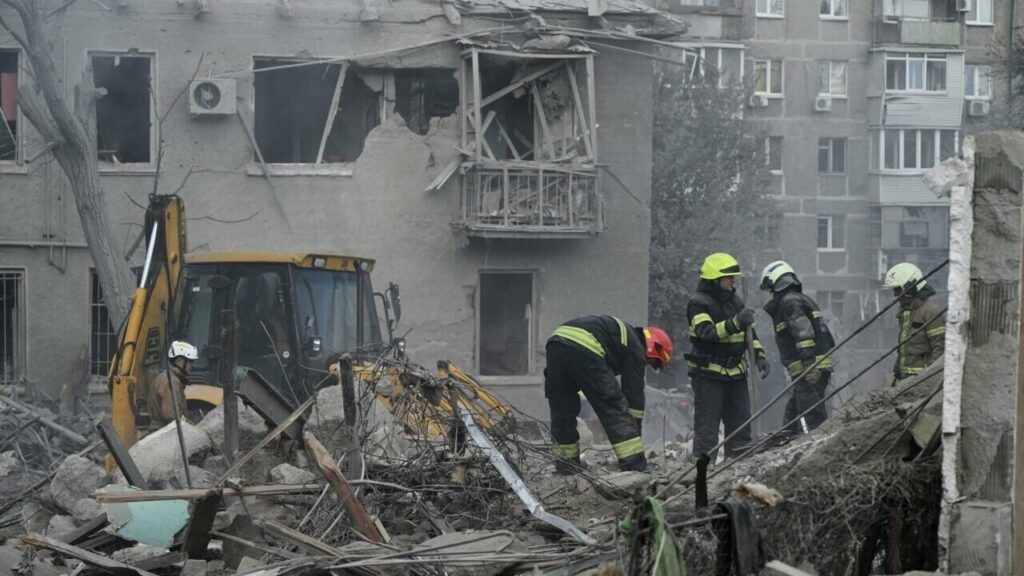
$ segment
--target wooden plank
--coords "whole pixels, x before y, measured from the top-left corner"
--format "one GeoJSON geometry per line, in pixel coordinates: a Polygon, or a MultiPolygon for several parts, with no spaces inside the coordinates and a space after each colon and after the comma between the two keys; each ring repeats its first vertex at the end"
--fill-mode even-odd
{"type": "Polygon", "coordinates": [[[347,480],[337,467],[333,459],[326,449],[310,431],[306,429],[304,433],[305,447],[306,451],[316,463],[321,473],[330,484],[345,506],[351,516],[356,530],[371,541],[379,543],[383,542],[383,538],[370,518],[362,504],[357,498],[347,480]]]}
{"type": "Polygon", "coordinates": [[[555,70],[564,64],[560,61],[544,67],[534,72],[529,74],[507,86],[498,90],[482,100],[480,104],[479,108],[483,108],[505,96],[515,91],[529,83],[555,70]]]}
{"type": "Polygon", "coordinates": [[[157,576],[152,573],[127,564],[113,560],[105,556],[35,533],[21,535],[20,540],[29,545],[50,550],[65,556],[77,559],[87,564],[116,574],[121,573],[134,574],[138,576],[157,576]]]}
{"type": "Polygon", "coordinates": [[[74,531],[61,537],[60,540],[67,544],[76,545],[107,525],[108,519],[106,513],[101,514],[83,524],[74,531]]]}
{"type": "Polygon", "coordinates": [[[112,457],[130,485],[143,490],[148,490],[148,484],[144,476],[130,455],[129,451],[125,448],[109,420],[101,420],[96,426],[97,430],[107,447],[112,457]]]}
{"type": "Polygon", "coordinates": [[[186,559],[180,552],[168,552],[168,553],[138,561],[134,564],[138,568],[146,570],[154,570],[169,567],[182,562],[186,559]]]}
{"type": "Polygon", "coordinates": [[[224,417],[224,443],[222,450],[227,462],[231,463],[235,461],[239,447],[238,408],[238,398],[236,394],[237,383],[235,374],[236,358],[235,338],[236,330],[235,314],[233,310],[223,310],[221,334],[220,379],[223,395],[224,417]]]}
{"type": "Polygon", "coordinates": [[[214,493],[206,496],[194,502],[189,521],[186,527],[182,543],[182,552],[186,558],[201,559],[205,557],[210,539],[210,534],[216,515],[221,503],[221,499],[219,494],[214,493]]]}
{"type": "Polygon", "coordinates": [[[348,62],[342,62],[341,67],[333,95],[319,146],[315,164],[321,164],[327,140],[334,124],[340,100],[340,96],[344,85],[348,69],[348,62]]]}
{"type": "Polygon", "coordinates": [[[505,141],[515,160],[522,160],[511,138],[501,123],[497,120],[496,124],[499,132],[499,136],[505,141]]]}
{"type": "MultiPolygon", "coordinates": [[[[219,493],[214,489],[195,488],[191,489],[118,492],[111,492],[95,491],[91,496],[99,503],[134,502],[173,500],[197,500],[219,493]]],[[[254,497],[273,496],[295,494],[317,493],[324,487],[318,483],[307,484],[287,484],[281,485],[247,486],[240,489],[229,487],[222,488],[220,494],[225,497],[249,496],[254,497]]]]}
{"type": "Polygon", "coordinates": [[[221,540],[231,541],[261,552],[287,559],[299,558],[299,554],[278,548],[264,545],[229,534],[219,531],[214,530],[209,533],[221,540]]]}
{"type": "Polygon", "coordinates": [[[463,160],[463,156],[459,155],[448,164],[445,167],[423,191],[427,192],[436,190],[440,190],[455,173],[463,160]]]}
{"type": "Polygon", "coordinates": [[[597,124],[595,97],[595,79],[594,75],[595,69],[593,55],[589,55],[586,60],[588,101],[588,114],[593,128],[591,137],[592,147],[591,153],[592,161],[597,162],[598,146],[597,124]]]}
{"type": "Polygon", "coordinates": [[[328,545],[314,538],[308,536],[298,531],[273,521],[267,520],[255,520],[256,525],[273,534],[290,542],[309,553],[315,555],[324,555],[340,557],[345,556],[342,552],[336,548],[328,545]]]}
{"type": "MultiPolygon", "coordinates": [[[[472,70],[473,105],[472,114],[474,127],[480,130],[482,123],[481,110],[483,106],[481,102],[482,98],[482,89],[480,72],[479,51],[474,48],[471,55],[472,70]]],[[[481,160],[482,146],[477,144],[474,149],[474,155],[477,160],[481,160]]],[[[483,134],[478,132],[475,140],[479,143],[483,141],[483,134]]]]}
{"type": "Polygon", "coordinates": [[[62,426],[52,419],[43,416],[30,407],[5,395],[0,395],[0,402],[28,415],[35,417],[42,424],[69,440],[79,445],[85,445],[89,444],[89,440],[73,431],[62,426]]]}
{"type": "Polygon", "coordinates": [[[489,111],[483,122],[483,126],[479,132],[480,136],[478,140],[481,144],[484,151],[490,159],[496,161],[497,158],[487,141],[485,135],[491,123],[494,119],[496,115],[495,111],[489,111]]]}
{"type": "Polygon", "coordinates": [[[298,420],[316,402],[316,394],[312,393],[292,414],[280,423],[262,440],[245,455],[232,465],[220,478],[216,484],[223,485],[224,481],[233,475],[255,456],[256,454],[298,420]]]}
{"type": "MultiPolygon", "coordinates": [[[[536,85],[532,85],[530,90],[534,101],[535,111],[541,127],[543,144],[542,149],[545,155],[551,156],[553,153],[550,130],[544,110],[542,99],[536,85]]],[[[535,159],[537,158],[535,153],[535,159]]]]}
{"type": "Polygon", "coordinates": [[[586,117],[580,92],[574,69],[571,63],[566,62],[566,73],[568,77],[574,101],[574,107],[583,132],[583,138],[586,151],[588,156],[593,158],[592,131],[586,117]]]}

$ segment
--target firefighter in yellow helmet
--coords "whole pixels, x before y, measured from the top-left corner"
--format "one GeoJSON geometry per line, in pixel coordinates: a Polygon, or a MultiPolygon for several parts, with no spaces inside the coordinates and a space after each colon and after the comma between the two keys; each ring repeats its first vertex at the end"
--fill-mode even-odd
{"type": "Polygon", "coordinates": [[[899,263],[888,270],[883,281],[883,287],[891,289],[900,302],[899,321],[899,345],[893,373],[893,385],[900,380],[919,373],[944,354],[945,321],[941,306],[932,298],[935,294],[935,290],[927,284],[920,269],[912,263],[899,263]]]}
{"type": "Polygon", "coordinates": [[[792,267],[784,261],[779,260],[768,264],[763,270],[760,288],[771,293],[772,299],[763,307],[772,319],[775,331],[775,338],[781,360],[793,382],[792,394],[785,407],[784,418],[787,423],[813,407],[804,417],[802,423],[794,423],[790,428],[790,432],[799,433],[817,428],[827,417],[827,408],[820,401],[825,395],[832,372],[833,363],[831,358],[823,356],[835,346],[832,334],[822,318],[822,314],[816,302],[803,293],[801,283],[792,267]],[[814,369],[803,373],[814,364],[814,369]],[[795,379],[802,374],[803,378],[795,379]]]}
{"type": "MultiPolygon", "coordinates": [[[[751,416],[749,393],[747,383],[747,348],[746,329],[754,325],[754,311],[746,307],[734,289],[735,278],[741,275],[739,263],[730,255],[723,253],[713,253],[706,258],[701,268],[697,292],[687,304],[687,318],[692,351],[685,355],[694,395],[694,435],[693,452],[695,456],[707,453],[714,462],[716,454],[708,452],[718,441],[719,423],[724,423],[726,436],[731,434],[751,416]]],[[[727,456],[737,456],[751,441],[750,429],[748,425],[725,446],[727,456]]],[[[769,365],[763,348],[755,332],[751,330],[758,368],[763,378],[768,375],[769,365]]]]}

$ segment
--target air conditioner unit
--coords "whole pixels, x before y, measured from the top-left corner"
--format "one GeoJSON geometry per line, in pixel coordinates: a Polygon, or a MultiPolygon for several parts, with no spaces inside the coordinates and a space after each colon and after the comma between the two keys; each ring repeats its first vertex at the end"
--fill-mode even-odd
{"type": "Polygon", "coordinates": [[[988,114],[990,109],[990,102],[979,100],[973,100],[968,102],[968,115],[973,116],[984,116],[988,114]]]}
{"type": "Polygon", "coordinates": [[[766,108],[768,105],[768,97],[764,94],[756,93],[750,96],[749,103],[750,107],[755,108],[766,108]]]}
{"type": "Polygon", "coordinates": [[[815,98],[814,105],[814,110],[817,112],[828,112],[832,110],[832,100],[831,96],[827,95],[819,95],[815,98]]]}
{"type": "Polygon", "coordinates": [[[957,0],[957,10],[960,12],[967,12],[971,10],[971,6],[972,2],[971,0],[957,0]]]}
{"type": "Polygon", "coordinates": [[[190,111],[193,116],[226,115],[236,114],[236,79],[204,79],[194,81],[190,84],[189,91],[190,111]]]}

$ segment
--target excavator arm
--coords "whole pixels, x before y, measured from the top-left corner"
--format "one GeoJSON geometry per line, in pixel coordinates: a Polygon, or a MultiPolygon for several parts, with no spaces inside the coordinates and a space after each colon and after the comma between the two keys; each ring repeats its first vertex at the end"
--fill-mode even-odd
{"type": "Polygon", "coordinates": [[[180,197],[172,195],[155,195],[150,198],[145,217],[146,257],[139,285],[134,293],[129,313],[120,335],[116,354],[112,361],[109,377],[112,400],[112,423],[122,443],[128,448],[139,439],[137,428],[140,406],[144,406],[147,398],[149,378],[155,373],[167,348],[168,316],[173,305],[187,245],[184,205],[180,197]]]}

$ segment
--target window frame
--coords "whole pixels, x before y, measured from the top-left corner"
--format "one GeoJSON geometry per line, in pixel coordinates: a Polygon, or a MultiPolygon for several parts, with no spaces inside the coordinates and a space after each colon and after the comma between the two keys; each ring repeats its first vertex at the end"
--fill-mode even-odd
{"type": "Polygon", "coordinates": [[[817,223],[816,234],[818,233],[822,220],[827,221],[827,246],[820,246],[817,237],[816,240],[817,252],[841,253],[846,251],[845,244],[846,237],[845,222],[843,222],[842,233],[842,246],[835,246],[836,232],[836,219],[842,217],[834,215],[817,215],[817,223]]]}
{"type": "MultiPolygon", "coordinates": [[[[23,111],[23,107],[18,103],[16,112],[17,132],[15,135],[15,145],[16,147],[14,159],[0,160],[0,173],[27,173],[27,168],[24,162],[25,132],[25,128],[28,123],[23,111]]],[[[22,72],[25,68],[23,64],[24,52],[21,48],[13,47],[0,47],[1,51],[13,53],[17,56],[17,77],[16,88],[23,86],[25,81],[25,76],[22,72]]]]}
{"type": "Polygon", "coordinates": [[[822,66],[827,64],[829,82],[827,87],[829,92],[822,92],[819,85],[818,95],[830,96],[833,99],[847,99],[849,92],[849,69],[850,71],[849,61],[831,60],[822,60],[818,62],[818,80],[820,84],[821,78],[822,66]],[[841,64],[845,66],[843,78],[843,94],[838,94],[832,93],[831,79],[834,64],[841,64]]]}
{"type": "Polygon", "coordinates": [[[850,0],[823,0],[829,4],[829,14],[825,14],[820,11],[821,0],[819,0],[819,17],[821,20],[842,21],[849,21],[849,10],[850,0]],[[845,15],[840,16],[835,14],[837,6],[841,4],[845,5],[845,15]]]}
{"type": "Polygon", "coordinates": [[[969,7],[965,19],[965,24],[969,26],[983,26],[994,27],[995,5],[995,0],[967,0],[969,7]],[[978,12],[977,8],[980,2],[986,2],[988,7],[988,21],[976,19],[978,12]]]}
{"type": "MultiPolygon", "coordinates": [[[[89,67],[94,69],[93,57],[144,57],[150,60],[150,96],[149,100],[150,110],[150,157],[148,162],[132,163],[114,163],[101,161],[97,159],[100,173],[153,173],[156,169],[156,158],[159,154],[160,136],[158,119],[160,95],[158,69],[158,55],[156,50],[134,50],[130,51],[118,50],[87,50],[85,56],[89,67]]],[[[95,130],[98,134],[98,125],[95,130]]]]}
{"type": "Polygon", "coordinates": [[[899,231],[898,244],[900,249],[927,249],[931,247],[930,240],[930,230],[929,221],[925,220],[907,220],[899,222],[899,231]],[[919,224],[924,226],[925,235],[924,233],[925,246],[921,246],[904,243],[905,234],[904,231],[904,224],[919,224]]]}
{"type": "Polygon", "coordinates": [[[778,135],[770,135],[764,137],[765,153],[765,163],[770,173],[775,176],[782,176],[785,172],[785,140],[784,136],[778,135]],[[771,162],[772,142],[775,141],[779,143],[779,168],[773,168],[771,162]]]}
{"type": "Polygon", "coordinates": [[[945,128],[881,128],[876,130],[878,137],[873,139],[873,143],[878,149],[876,158],[878,162],[877,168],[873,172],[888,174],[920,174],[927,170],[929,170],[943,161],[942,155],[941,136],[942,132],[954,132],[954,157],[960,153],[960,130],[945,128]],[[897,153],[898,168],[885,168],[885,134],[890,131],[897,132],[899,145],[897,153]],[[933,132],[935,137],[933,142],[934,150],[934,161],[931,167],[921,168],[922,134],[929,131],[933,132]],[[905,144],[907,131],[912,131],[916,134],[914,140],[915,146],[916,166],[909,168],[905,167],[905,144]]]}
{"type": "Polygon", "coordinates": [[[754,59],[752,68],[755,83],[754,94],[762,95],[772,99],[780,99],[784,98],[785,90],[785,60],[780,58],[774,58],[770,59],[754,59]],[[765,83],[766,91],[757,90],[756,83],[757,68],[760,63],[766,64],[765,83]],[[780,71],[779,92],[771,92],[773,79],[772,70],[772,62],[778,62],[780,71]]]}
{"type": "Polygon", "coordinates": [[[775,19],[785,19],[785,0],[780,0],[780,12],[776,14],[771,11],[773,0],[765,0],[767,8],[766,12],[760,11],[759,5],[761,0],[754,0],[755,14],[756,18],[775,19]]]}
{"type": "Polygon", "coordinates": [[[4,363],[0,362],[0,383],[7,384],[17,383],[24,378],[29,378],[28,362],[29,354],[29,342],[30,338],[28,320],[29,297],[28,276],[26,268],[17,266],[0,267],[0,275],[4,280],[9,275],[15,280],[18,291],[16,295],[18,306],[15,319],[17,323],[14,346],[12,350],[14,361],[14,372],[11,380],[7,380],[3,368],[4,363]]]}
{"type": "Polygon", "coordinates": [[[884,69],[885,93],[943,95],[948,93],[949,79],[949,61],[947,53],[919,52],[885,52],[884,69]],[[942,61],[944,65],[944,81],[942,90],[928,90],[929,80],[928,65],[929,61],[942,61]],[[900,61],[904,63],[903,72],[903,82],[904,88],[889,88],[889,61],[900,61]],[[909,88],[911,75],[911,61],[915,62],[920,61],[922,65],[921,84],[922,88],[909,88]],[[916,55],[911,58],[911,54],[916,55]]]}
{"type": "Polygon", "coordinates": [[[991,65],[987,64],[965,64],[964,96],[965,100],[980,100],[989,101],[993,100],[993,87],[991,65]],[[987,82],[988,90],[986,95],[980,95],[974,94],[970,96],[967,92],[967,75],[973,71],[973,82],[976,92],[978,87],[982,69],[987,69],[987,82]]]}
{"type": "Polygon", "coordinates": [[[828,153],[828,171],[821,171],[820,161],[818,168],[818,174],[824,176],[847,176],[848,140],[846,137],[819,137],[818,142],[819,161],[821,151],[827,147],[828,153]],[[842,167],[842,171],[835,171],[836,157],[835,145],[837,141],[843,141],[842,167]]]}
{"type": "Polygon", "coordinates": [[[481,268],[476,271],[476,288],[474,298],[475,331],[474,340],[474,362],[478,378],[484,382],[532,379],[537,367],[537,359],[534,350],[538,340],[538,327],[540,316],[538,309],[540,301],[538,286],[540,274],[537,269],[495,269],[481,268]],[[483,333],[481,324],[482,318],[482,276],[487,275],[498,275],[501,274],[514,274],[527,275],[531,277],[530,313],[527,338],[527,370],[525,374],[505,375],[484,375],[481,368],[483,359],[481,342],[483,333]]]}

